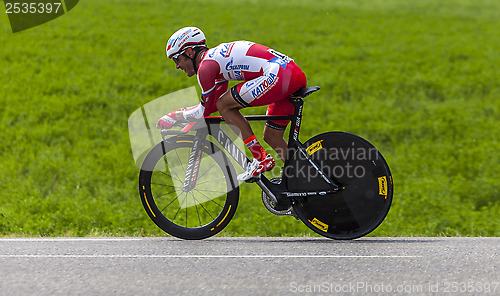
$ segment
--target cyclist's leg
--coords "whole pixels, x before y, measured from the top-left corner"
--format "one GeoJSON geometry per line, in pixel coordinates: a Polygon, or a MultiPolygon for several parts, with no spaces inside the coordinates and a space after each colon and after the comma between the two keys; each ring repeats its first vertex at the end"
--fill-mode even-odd
{"type": "MultiPolygon", "coordinates": [[[[292,105],[289,101],[289,96],[298,89],[306,85],[306,77],[299,67],[294,62],[290,62],[284,67],[279,64],[271,64],[263,75],[251,80],[238,84],[232,88],[216,101],[216,105],[223,118],[230,124],[234,125],[239,128],[243,139],[247,139],[254,138],[254,134],[248,122],[238,110],[246,107],[270,105],[268,109],[268,115],[289,115],[293,114],[294,109],[292,105]]],[[[284,131],[289,121],[271,121],[266,124],[265,138],[268,143],[274,148],[283,160],[285,157],[287,144],[283,137],[284,131]]],[[[264,156],[268,154],[258,145],[264,156]]],[[[253,151],[254,157],[259,159],[253,151]]]]}
{"type": "Polygon", "coordinates": [[[280,65],[272,63],[263,75],[237,85],[232,88],[216,101],[216,106],[220,113],[227,123],[235,126],[240,129],[241,135],[245,143],[252,153],[253,157],[259,161],[261,161],[269,155],[262,147],[255,137],[250,125],[239,110],[246,107],[259,106],[267,105],[273,103],[269,98],[276,98],[277,101],[283,97],[275,90],[283,84],[283,79],[280,79],[284,71],[280,65]]]}
{"type": "MultiPolygon", "coordinates": [[[[287,65],[287,70],[282,75],[282,85],[274,88],[272,93],[268,94],[266,99],[261,101],[261,103],[265,103],[270,102],[267,111],[267,115],[290,115],[294,114],[294,108],[289,99],[291,94],[292,94],[299,89],[306,86],[307,82],[304,74],[301,70],[295,63],[292,62],[287,65]]],[[[285,162],[288,144],[284,138],[284,132],[290,120],[270,120],[266,122],[266,126],[264,129],[264,139],[279,155],[283,162],[285,162]]]]}
{"type": "Polygon", "coordinates": [[[278,130],[273,128],[266,125],[264,128],[263,138],[265,142],[269,144],[276,152],[280,157],[283,162],[285,162],[286,157],[286,153],[288,144],[284,138],[284,131],[286,130],[278,130]]]}
{"type": "Polygon", "coordinates": [[[244,107],[234,99],[230,90],[223,95],[216,101],[216,106],[219,112],[226,122],[228,124],[231,126],[235,126],[240,130],[234,132],[241,133],[241,138],[246,139],[250,137],[254,134],[252,128],[248,122],[240,112],[239,110],[244,107]]]}
{"type": "MultiPolygon", "coordinates": [[[[263,135],[264,141],[270,145],[277,153],[280,157],[284,163],[286,156],[288,144],[284,137],[284,133],[287,126],[290,120],[268,120],[266,124],[263,135]]],[[[294,109],[288,98],[288,97],[278,102],[269,105],[267,111],[267,115],[291,115],[294,113],[294,109]]]]}
{"type": "MultiPolygon", "coordinates": [[[[252,129],[249,123],[239,111],[243,107],[234,97],[233,92],[237,90],[235,88],[232,92],[228,92],[216,101],[216,106],[224,119],[232,128],[236,125],[246,146],[251,151],[253,158],[260,162],[264,162],[266,165],[266,170],[271,170],[274,166],[274,160],[264,149],[256,138],[252,129]]],[[[242,175],[237,178],[244,178],[242,175]]],[[[237,129],[235,132],[238,133],[237,129]]]]}

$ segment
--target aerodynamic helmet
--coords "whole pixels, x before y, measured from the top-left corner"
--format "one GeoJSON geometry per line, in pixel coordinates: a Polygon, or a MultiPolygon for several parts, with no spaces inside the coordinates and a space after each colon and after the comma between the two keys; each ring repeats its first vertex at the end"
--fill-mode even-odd
{"type": "Polygon", "coordinates": [[[206,47],[206,39],[204,34],[199,28],[195,27],[184,27],[175,32],[169,39],[166,46],[166,54],[169,59],[176,58],[184,52],[187,48],[206,47]]]}

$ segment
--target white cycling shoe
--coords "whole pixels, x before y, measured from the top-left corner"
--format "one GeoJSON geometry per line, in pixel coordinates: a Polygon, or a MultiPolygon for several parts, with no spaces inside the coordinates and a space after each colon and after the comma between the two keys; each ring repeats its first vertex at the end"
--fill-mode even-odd
{"type": "Polygon", "coordinates": [[[247,170],[243,173],[237,176],[238,181],[246,181],[262,173],[270,170],[274,168],[275,164],[275,162],[273,158],[269,153],[262,161],[257,161],[259,160],[255,159],[247,166],[247,170]]]}

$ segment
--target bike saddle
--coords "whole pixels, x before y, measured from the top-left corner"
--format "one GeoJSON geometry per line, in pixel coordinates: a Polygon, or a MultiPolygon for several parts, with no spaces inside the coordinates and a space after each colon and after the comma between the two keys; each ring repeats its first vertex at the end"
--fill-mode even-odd
{"type": "Polygon", "coordinates": [[[318,86],[314,86],[312,87],[305,87],[301,88],[291,95],[292,98],[304,98],[308,96],[314,92],[319,90],[321,88],[318,86]]]}

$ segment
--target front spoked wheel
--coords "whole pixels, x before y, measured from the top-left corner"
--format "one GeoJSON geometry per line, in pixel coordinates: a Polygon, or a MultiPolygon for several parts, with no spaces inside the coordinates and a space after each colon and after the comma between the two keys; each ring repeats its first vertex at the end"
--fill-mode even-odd
{"type": "MultiPolygon", "coordinates": [[[[340,186],[341,190],[337,193],[315,196],[308,196],[295,200],[294,209],[301,220],[311,229],[321,235],[335,239],[354,239],[368,234],[378,227],[386,217],[391,205],[393,194],[393,186],[391,173],[385,160],[377,149],[367,141],[356,135],[340,132],[329,132],[313,137],[304,144],[308,154],[328,177],[340,186]]],[[[285,171],[288,189],[292,192],[302,192],[327,190],[331,189],[305,157],[297,151],[289,166],[285,171]]]]}
{"type": "Polygon", "coordinates": [[[188,164],[190,154],[193,147],[194,137],[190,136],[173,137],[157,145],[151,150],[144,160],[139,177],[139,189],[143,205],[150,218],[164,231],[174,236],[184,239],[203,239],[214,235],[221,231],[230,221],[236,210],[239,197],[238,185],[234,168],[222,151],[208,142],[201,147],[202,153],[201,162],[194,164],[188,164]],[[188,165],[197,165],[199,169],[196,185],[193,189],[183,190],[188,165]]]}

